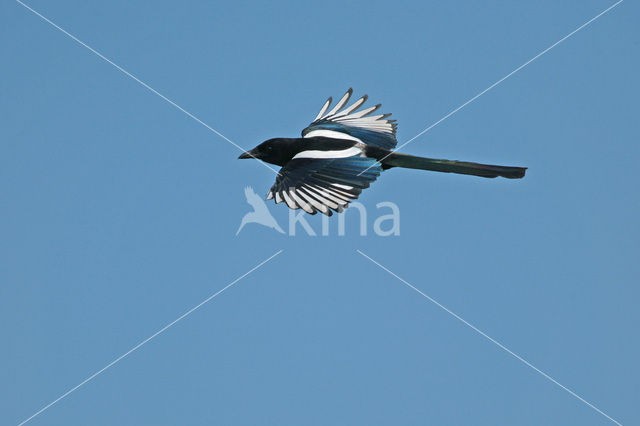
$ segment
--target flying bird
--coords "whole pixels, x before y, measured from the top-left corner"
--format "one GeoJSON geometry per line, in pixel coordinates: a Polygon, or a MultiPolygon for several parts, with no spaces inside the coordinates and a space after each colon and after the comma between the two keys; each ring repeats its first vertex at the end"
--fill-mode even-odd
{"type": "Polygon", "coordinates": [[[253,207],[253,211],[245,214],[242,219],[239,227],[236,233],[236,237],[247,223],[257,223],[270,228],[274,229],[280,233],[285,233],[271,214],[262,198],[256,194],[252,187],[245,187],[245,195],[247,203],[253,207]]]}
{"type": "Polygon", "coordinates": [[[353,92],[351,87],[330,110],[332,97],[327,100],[312,123],[302,131],[302,138],[273,138],[240,155],[240,159],[255,158],[281,167],[274,184],[267,195],[267,200],[274,199],[276,203],[284,202],[292,209],[301,209],[310,214],[322,213],[331,216],[333,211],[341,212],[385,170],[395,167],[471,175],[488,178],[501,177],[515,179],[524,177],[526,168],[480,164],[471,162],[426,158],[391,151],[397,146],[396,134],[397,126],[395,121],[388,118],[391,114],[370,115],[380,108],[381,104],[359,110],[368,98],[366,94],[345,108],[353,92]]]}

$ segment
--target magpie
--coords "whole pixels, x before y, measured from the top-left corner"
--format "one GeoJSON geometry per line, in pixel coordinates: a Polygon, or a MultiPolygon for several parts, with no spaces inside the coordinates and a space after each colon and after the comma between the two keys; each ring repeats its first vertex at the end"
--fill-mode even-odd
{"type": "Polygon", "coordinates": [[[515,179],[524,177],[526,168],[480,164],[471,162],[426,158],[395,152],[397,122],[388,118],[391,114],[370,115],[380,108],[381,104],[359,110],[369,97],[365,95],[345,108],[354,90],[350,88],[330,110],[332,98],[328,98],[311,124],[303,130],[301,138],[273,138],[240,155],[239,159],[255,158],[281,167],[274,184],[268,192],[266,200],[275,199],[276,203],[284,202],[292,209],[301,209],[310,214],[322,213],[329,216],[336,212],[341,212],[385,170],[395,167],[471,175],[488,178],[501,177],[515,179]]]}

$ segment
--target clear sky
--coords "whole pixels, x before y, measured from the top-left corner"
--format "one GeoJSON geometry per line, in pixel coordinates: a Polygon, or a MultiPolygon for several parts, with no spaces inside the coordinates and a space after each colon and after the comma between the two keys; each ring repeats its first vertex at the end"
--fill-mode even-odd
{"type": "MultiPolygon", "coordinates": [[[[384,173],[359,199],[369,210],[369,236],[359,237],[354,212],[348,210],[346,236],[287,236],[252,223],[235,235],[243,215],[250,210],[243,195],[247,185],[263,196],[273,183],[274,173],[252,160],[238,161],[236,148],[13,1],[0,3],[0,367],[0,424],[17,424],[278,250],[283,253],[31,421],[33,425],[319,424],[436,424],[601,425],[614,424],[355,252],[358,248],[623,424],[639,424],[640,382],[638,328],[640,129],[638,117],[640,46],[639,5],[628,0],[407,146],[405,151],[419,155],[530,167],[524,180],[489,179],[396,169],[384,173]],[[371,233],[377,202],[394,201],[401,210],[401,236],[382,238],[371,233]]],[[[611,5],[614,1],[468,2],[152,2],[31,1],[27,3],[246,149],[274,136],[297,137],[329,96],[339,97],[350,86],[397,118],[402,143],[611,5]]],[[[268,203],[275,218],[286,228],[289,209],[268,203]]],[[[321,217],[312,217],[309,223],[319,231],[321,217]]]]}

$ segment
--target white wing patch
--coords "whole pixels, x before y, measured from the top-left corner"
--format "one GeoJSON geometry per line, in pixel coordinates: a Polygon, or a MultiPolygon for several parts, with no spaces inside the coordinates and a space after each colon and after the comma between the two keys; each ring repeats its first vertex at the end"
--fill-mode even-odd
{"type": "MultiPolygon", "coordinates": [[[[358,196],[332,188],[323,188],[316,185],[305,184],[299,187],[281,191],[275,193],[276,203],[285,202],[293,210],[301,208],[307,213],[314,214],[319,211],[326,215],[331,215],[331,210],[340,211],[344,210],[352,200],[358,196]]],[[[274,199],[274,191],[268,191],[267,199],[274,199]]],[[[344,185],[336,185],[336,187],[351,188],[344,185]]]]}
{"type": "MultiPolygon", "coordinates": [[[[285,202],[289,208],[294,209],[302,208],[306,213],[315,214],[316,210],[328,215],[331,214],[330,208],[337,211],[346,208],[351,201],[358,196],[333,189],[324,188],[314,185],[306,184],[300,187],[291,188],[287,191],[282,191],[283,198],[278,202],[278,198],[279,193],[276,193],[276,203],[285,202]]],[[[273,194],[270,190],[269,195],[273,194]]]]}
{"type": "Polygon", "coordinates": [[[332,101],[331,97],[325,102],[319,113],[311,124],[303,132],[303,137],[307,138],[310,137],[322,136],[345,139],[351,139],[367,143],[367,141],[362,141],[349,132],[345,131],[344,127],[351,128],[357,128],[387,135],[395,142],[395,136],[397,125],[394,120],[387,119],[392,114],[369,115],[381,107],[380,104],[358,111],[368,98],[366,94],[349,106],[345,108],[353,92],[351,87],[341,98],[331,110],[329,110],[332,101]]]}
{"type": "Polygon", "coordinates": [[[325,137],[339,139],[351,140],[359,142],[363,142],[361,140],[355,137],[348,134],[333,130],[313,130],[309,132],[303,137],[307,138],[314,137],[325,137]]]}
{"type": "Polygon", "coordinates": [[[310,158],[311,159],[322,159],[345,158],[350,157],[362,154],[362,149],[356,147],[353,147],[343,150],[328,151],[314,150],[303,151],[295,155],[292,159],[310,158]]]}
{"type": "Polygon", "coordinates": [[[318,114],[314,120],[315,121],[321,118],[326,112],[332,101],[332,99],[333,98],[329,97],[318,114]]]}
{"type": "MultiPolygon", "coordinates": [[[[290,209],[301,209],[310,214],[322,213],[329,216],[334,212],[342,212],[353,201],[358,198],[363,189],[368,188],[371,182],[375,181],[382,169],[380,165],[365,157],[355,156],[340,158],[308,158],[292,160],[293,165],[283,167],[275,183],[267,195],[267,199],[275,199],[275,203],[286,203],[290,209]],[[366,170],[362,175],[358,175],[358,170],[366,170]],[[368,165],[374,165],[367,170],[368,165]]],[[[316,151],[325,155],[328,151],[316,151]]]]}

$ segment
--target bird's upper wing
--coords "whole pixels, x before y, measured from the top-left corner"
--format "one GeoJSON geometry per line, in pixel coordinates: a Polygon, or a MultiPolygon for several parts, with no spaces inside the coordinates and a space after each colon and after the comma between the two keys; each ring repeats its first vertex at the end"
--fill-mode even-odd
{"type": "Polygon", "coordinates": [[[341,212],[353,200],[357,199],[362,190],[369,187],[370,183],[376,180],[382,169],[379,163],[370,158],[357,156],[342,158],[297,158],[292,160],[281,169],[275,183],[267,195],[267,199],[275,198],[275,203],[286,202],[291,209],[301,208],[308,213],[314,214],[318,211],[330,216],[333,211],[341,212]]]}
{"type": "Polygon", "coordinates": [[[309,137],[322,136],[343,139],[347,139],[359,141],[386,149],[392,149],[397,145],[396,134],[397,123],[387,118],[392,114],[369,115],[380,108],[381,104],[358,111],[368,98],[366,94],[348,107],[344,108],[354,91],[350,88],[330,111],[329,108],[332,101],[331,97],[326,101],[319,113],[312,123],[302,131],[302,137],[309,137]]]}

